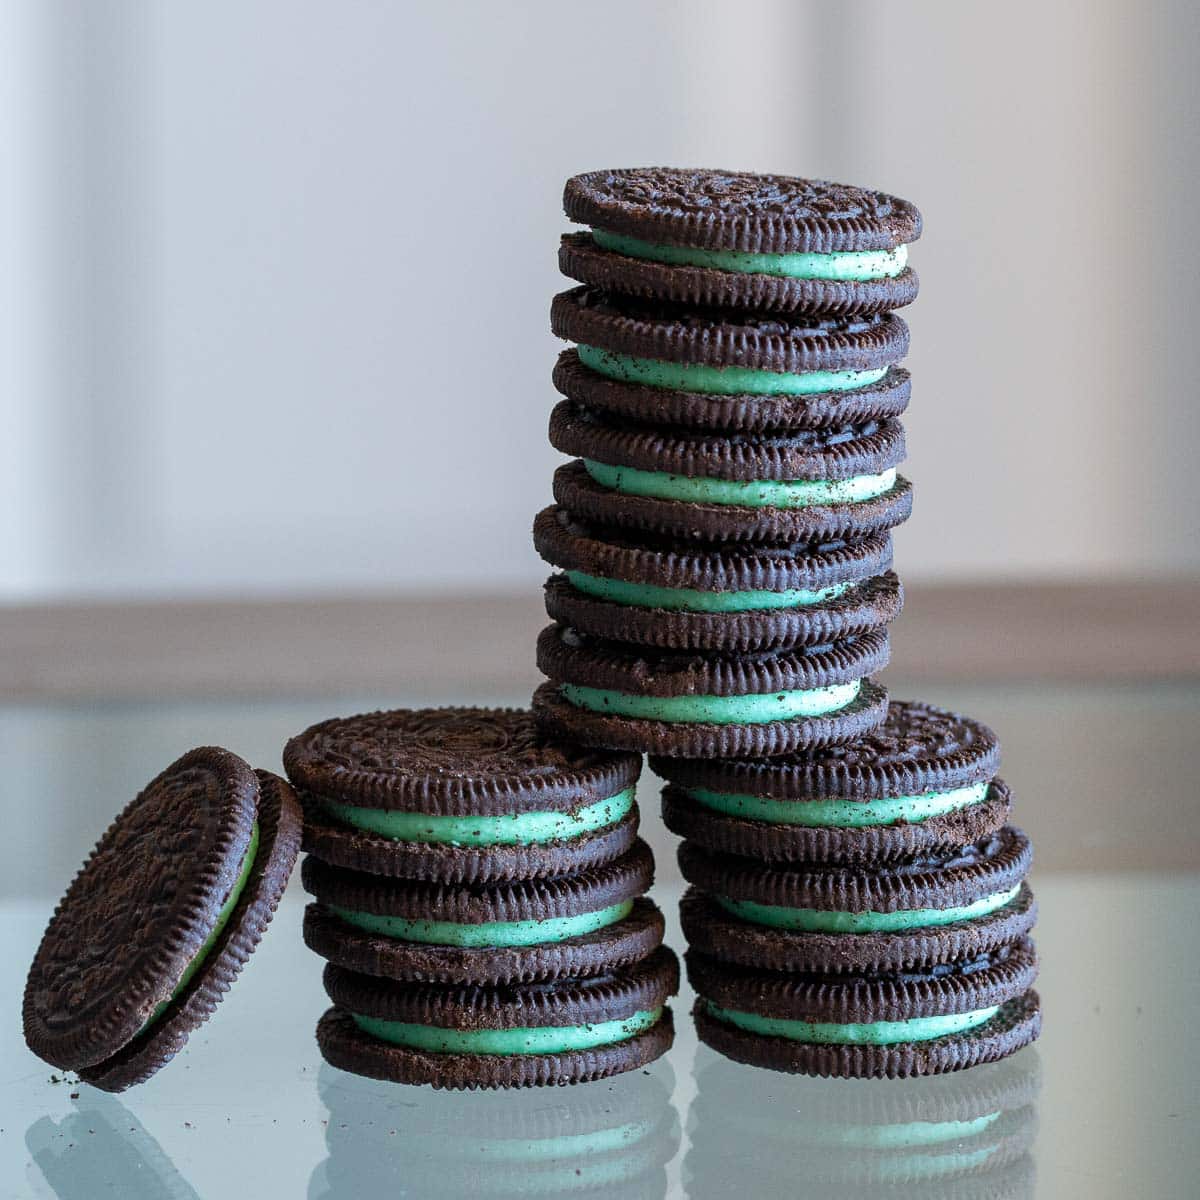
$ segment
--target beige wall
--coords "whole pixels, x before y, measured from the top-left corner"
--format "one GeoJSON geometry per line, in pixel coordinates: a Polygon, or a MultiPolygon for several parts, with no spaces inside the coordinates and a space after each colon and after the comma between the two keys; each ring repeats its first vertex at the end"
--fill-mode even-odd
{"type": "Polygon", "coordinates": [[[14,166],[4,230],[5,439],[0,439],[0,598],[125,593],[532,587],[544,574],[527,541],[557,458],[543,438],[555,344],[546,329],[563,177],[591,166],[640,162],[711,163],[819,174],[893,188],[921,204],[929,230],[913,256],[925,287],[913,314],[915,391],[909,426],[917,514],[898,542],[908,577],[1152,574],[1200,569],[1191,463],[1199,440],[1187,346],[1198,299],[1189,196],[1198,165],[1194,80],[1186,52],[1199,30],[1192,6],[1025,0],[1004,7],[926,3],[553,4],[326,4],[308,0],[111,6],[24,0],[5,7],[4,130],[14,166]]]}

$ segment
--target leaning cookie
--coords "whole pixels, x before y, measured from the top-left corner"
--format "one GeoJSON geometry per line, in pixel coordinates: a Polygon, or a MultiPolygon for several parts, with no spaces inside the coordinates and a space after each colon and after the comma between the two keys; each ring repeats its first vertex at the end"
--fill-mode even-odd
{"type": "Polygon", "coordinates": [[[494,985],[596,975],[644,958],[661,944],[664,926],[661,911],[645,897],[653,878],[654,862],[648,845],[639,839],[628,853],[610,863],[561,878],[468,886],[385,879],[330,866],[311,856],[305,860],[302,873],[303,886],[318,900],[305,911],[304,938],[311,949],[334,963],[362,973],[395,979],[450,984],[494,985]]]}
{"type": "Polygon", "coordinates": [[[693,1013],[699,1038],[713,1049],[737,1061],[782,1071],[823,1076],[891,1078],[945,1073],[1005,1057],[1037,1038],[1041,1025],[1039,1000],[1032,988],[1038,970],[1033,943],[1024,939],[976,958],[902,974],[829,976],[778,973],[733,966],[690,950],[686,957],[688,977],[698,996],[693,1013]]]}
{"type": "Polygon", "coordinates": [[[647,530],[681,539],[714,542],[817,543],[870,536],[902,523],[912,513],[911,485],[895,471],[905,456],[904,430],[896,420],[831,430],[799,431],[772,437],[728,439],[679,430],[634,425],[563,401],[552,412],[549,433],[551,444],[578,460],[558,470],[554,478],[554,499],[574,515],[605,524],[647,530]]]}
{"type": "Polygon", "coordinates": [[[707,757],[778,754],[855,739],[881,723],[886,713],[886,692],[867,676],[886,665],[888,654],[887,630],[876,630],[826,646],[728,657],[651,651],[592,638],[560,625],[546,627],[537,641],[538,668],[552,680],[536,691],[532,707],[549,734],[590,744],[670,756],[707,757]]]}
{"type": "Polygon", "coordinates": [[[835,543],[816,549],[805,546],[704,547],[588,524],[555,505],[539,514],[534,523],[534,545],[545,560],[562,570],[545,583],[545,606],[552,619],[592,636],[666,650],[688,650],[742,653],[830,643],[886,625],[900,614],[903,589],[891,569],[891,538],[885,533],[853,542],[835,543]]]}
{"type": "Polygon", "coordinates": [[[305,810],[304,849],[330,864],[375,875],[459,884],[563,875],[608,862],[629,851],[636,837],[638,815],[633,790],[642,765],[635,755],[591,750],[542,736],[528,710],[446,708],[386,711],[322,722],[290,740],[283,753],[287,773],[301,791],[305,810]]]}
{"type": "Polygon", "coordinates": [[[182,1049],[190,1033],[208,1019],[248,959],[271,920],[299,851],[302,814],[289,785],[218,747],[190,751],[158,776],[124,809],[102,837],[56,909],[38,949],[27,980],[23,1010],[25,1039],[34,1054],[105,1091],[121,1091],[153,1075],[182,1049]]]}
{"type": "Polygon", "coordinates": [[[464,1089],[532,1086],[583,1082],[642,1067],[665,1053],[673,1042],[673,1022],[666,1001],[678,991],[678,961],[670,949],[662,947],[638,963],[590,980],[566,981],[552,988],[534,985],[482,989],[396,983],[350,972],[331,964],[325,969],[325,988],[335,1006],[318,1023],[318,1041],[323,1055],[333,1065],[358,1074],[401,1082],[464,1089]]]}
{"type": "Polygon", "coordinates": [[[1006,822],[1011,806],[1008,788],[996,776],[1000,749],[992,730],[972,718],[920,702],[891,700],[884,723],[851,744],[767,760],[692,761],[666,757],[650,762],[655,772],[669,781],[663,793],[663,817],[671,831],[714,851],[774,862],[835,862],[850,865],[870,865],[950,850],[993,833],[1006,822]]]}
{"type": "Polygon", "coordinates": [[[658,298],[702,306],[744,307],[762,311],[839,313],[883,311],[910,303],[917,294],[917,278],[907,263],[907,246],[921,235],[921,216],[910,203],[884,193],[821,180],[717,170],[639,169],[593,171],[567,180],[563,205],[569,219],[592,227],[590,232],[564,236],[559,256],[560,269],[569,277],[624,295],[658,298]]]}
{"type": "Polygon", "coordinates": [[[1032,846],[1022,831],[1010,826],[977,842],[936,857],[865,870],[831,866],[771,866],[755,860],[717,854],[685,841],[678,851],[683,877],[693,885],[680,906],[683,931],[690,947],[721,961],[762,969],[835,975],[842,972],[898,972],[979,958],[1028,934],[1036,919],[1036,906],[1026,879],[1032,860],[1032,846]]]}

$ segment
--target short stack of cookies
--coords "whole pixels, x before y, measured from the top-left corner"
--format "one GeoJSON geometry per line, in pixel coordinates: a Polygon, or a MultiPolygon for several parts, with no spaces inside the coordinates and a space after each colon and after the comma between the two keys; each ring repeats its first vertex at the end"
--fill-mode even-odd
{"type": "Polygon", "coordinates": [[[665,1053],[674,1038],[668,999],[678,988],[678,960],[662,943],[663,915],[646,896],[655,869],[650,849],[639,837],[635,787],[642,761],[634,754],[562,744],[539,733],[528,710],[450,708],[380,712],[320,723],[287,743],[283,762],[305,808],[303,884],[314,900],[305,913],[304,938],[327,962],[323,984],[333,1004],[317,1026],[321,1052],[332,1065],[375,1078],[453,1088],[510,1087],[579,1082],[641,1067],[665,1053]]]}
{"type": "Polygon", "coordinates": [[[921,704],[893,703],[870,676],[888,662],[888,625],[902,606],[888,532],[910,514],[911,487],[895,470],[904,456],[908,329],[894,311],[916,297],[906,247],[921,234],[921,217],[910,203],[877,191],[780,176],[656,169],[593,172],[567,181],[566,215],[592,229],[563,237],[559,266],[582,285],[553,299],[552,330],[576,345],[560,356],[553,379],[564,398],[550,416],[550,442],[576,459],[554,475],[554,504],[535,518],[534,545],[558,571],[545,585],[550,625],[538,639],[538,665],[549,680],[534,695],[534,709],[546,730],[591,745],[650,752],[654,769],[668,780],[663,816],[684,841],[679,860],[692,888],[682,908],[700,1037],[731,1057],[785,1070],[853,1076],[932,1074],[1003,1056],[1036,1037],[1040,1020],[1035,992],[1028,840],[1010,825],[994,736],[977,722],[921,704]]]}

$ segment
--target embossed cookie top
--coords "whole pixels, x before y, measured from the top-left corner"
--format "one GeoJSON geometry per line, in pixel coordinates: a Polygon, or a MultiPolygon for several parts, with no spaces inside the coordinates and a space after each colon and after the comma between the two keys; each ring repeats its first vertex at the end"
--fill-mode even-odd
{"type": "Polygon", "coordinates": [[[847,745],[760,761],[746,760],[706,763],[675,760],[652,761],[652,768],[675,783],[792,799],[846,796],[861,799],[915,794],[929,790],[950,790],[993,778],[999,763],[999,744],[989,727],[964,715],[916,701],[890,701],[887,719],[878,729],[847,745]]]}
{"type": "Polygon", "coordinates": [[[351,804],[455,815],[479,815],[509,811],[578,807],[610,796],[634,783],[641,769],[638,755],[594,749],[548,739],[538,732],[531,713],[524,709],[446,708],[384,711],[322,722],[288,741],[283,760],[292,783],[309,791],[351,804]]]}
{"type": "Polygon", "coordinates": [[[253,770],[237,756],[213,747],[189,752],[151,782],[124,810],[103,835],[55,911],[30,969],[24,1001],[25,1032],[31,1048],[47,1061],[78,1070],[106,1059],[132,1039],[160,1002],[169,997],[187,966],[215,925],[220,909],[235,883],[251,840],[260,787],[253,770]]]}
{"type": "Polygon", "coordinates": [[[649,168],[592,171],[568,179],[564,192],[564,209],[569,219],[647,240],[710,248],[765,253],[829,253],[854,250],[889,249],[918,239],[921,231],[921,215],[911,203],[883,192],[828,181],[712,169],[649,168]]]}

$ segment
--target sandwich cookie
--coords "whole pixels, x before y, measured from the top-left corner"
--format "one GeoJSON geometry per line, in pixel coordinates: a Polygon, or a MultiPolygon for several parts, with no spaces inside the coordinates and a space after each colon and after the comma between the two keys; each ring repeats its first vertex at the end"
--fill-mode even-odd
{"type": "Polygon", "coordinates": [[[40,1058],[106,1091],[121,1091],[150,1077],[181,1050],[192,1031],[207,1020],[253,951],[273,915],[299,851],[302,813],[291,789],[281,779],[255,770],[225,749],[203,748],[190,751],[153,780],[120,814],[103,835],[55,910],[32,964],[25,989],[23,1015],[26,1043],[40,1058]]]}
{"type": "Polygon", "coordinates": [[[451,984],[491,985],[596,975],[644,958],[661,944],[664,927],[661,911],[644,896],[653,881],[654,865],[649,847],[639,839],[627,854],[607,864],[561,878],[449,887],[441,884],[382,879],[328,865],[311,856],[303,862],[303,885],[317,900],[305,913],[304,938],[311,949],[334,963],[362,973],[398,979],[451,984]]]}
{"type": "Polygon", "coordinates": [[[772,760],[688,761],[673,758],[651,761],[651,767],[670,784],[663,792],[663,817],[671,831],[714,851],[774,862],[874,864],[950,850],[993,833],[1006,822],[1010,809],[1009,789],[995,775],[999,762],[999,745],[991,729],[971,718],[921,702],[893,700],[883,724],[850,744],[772,760]]]}
{"type": "Polygon", "coordinates": [[[795,750],[855,739],[880,723],[886,714],[886,691],[867,676],[886,665],[889,650],[886,630],[878,630],[824,646],[726,657],[651,651],[592,638],[563,626],[551,625],[538,637],[537,666],[552,681],[536,690],[533,711],[551,736],[668,756],[705,757],[784,754],[795,750]]]}
{"type": "Polygon", "coordinates": [[[1032,847],[1023,832],[1010,826],[982,840],[941,856],[863,870],[818,866],[773,867],[754,860],[713,853],[686,841],[678,851],[683,877],[693,885],[681,904],[682,929],[690,946],[710,957],[753,968],[822,974],[902,971],[979,958],[1028,934],[1036,918],[1036,906],[1025,878],[1032,862],[1032,847]]]}
{"type": "Polygon", "coordinates": [[[698,996],[693,1012],[699,1038],[715,1050],[739,1062],[800,1074],[862,1078],[939,1074],[1003,1058],[1037,1038],[1041,1022],[1038,996],[1032,989],[1038,963],[1031,941],[1023,939],[978,957],[916,971],[885,974],[809,975],[774,973],[726,964],[691,950],[686,957],[688,977],[698,996]]]}
{"type": "Polygon", "coordinates": [[[911,487],[895,470],[905,455],[904,431],[897,421],[753,438],[728,438],[624,424],[563,400],[552,413],[549,440],[559,451],[580,457],[554,475],[554,498],[574,515],[601,523],[651,530],[676,538],[728,542],[810,543],[865,536],[902,523],[911,511],[911,487]]]}
{"type": "Polygon", "coordinates": [[[509,709],[445,708],[386,711],[322,722],[287,742],[283,758],[288,775],[301,791],[305,810],[305,849],[329,864],[375,875],[468,884],[562,875],[609,862],[627,852],[635,842],[638,819],[634,790],[641,766],[638,756],[567,745],[541,735],[529,711],[509,709]]]}
{"type": "Polygon", "coordinates": [[[907,263],[907,248],[921,233],[921,216],[910,203],[885,193],[819,180],[728,171],[646,168],[589,172],[567,180],[563,206],[570,220],[592,227],[590,232],[564,236],[559,256],[560,270],[574,279],[625,295],[660,298],[694,305],[741,307],[762,311],[838,313],[883,311],[910,303],[917,296],[917,278],[907,263]]]}
{"type": "Polygon", "coordinates": [[[891,569],[891,536],[881,533],[856,542],[831,543],[813,550],[807,546],[706,548],[643,534],[633,541],[628,533],[579,521],[564,509],[551,507],[541,511],[534,523],[534,544],[541,556],[561,571],[545,583],[546,612],[555,620],[592,636],[667,650],[691,650],[741,653],[824,644],[886,625],[899,614],[903,600],[900,581],[891,569]]]}
{"type": "Polygon", "coordinates": [[[868,1088],[853,1080],[818,1079],[777,1073],[755,1075],[750,1087],[747,1068],[701,1047],[696,1060],[696,1095],[689,1110],[690,1145],[682,1168],[690,1197],[728,1196],[738,1187],[751,1196],[787,1195],[798,1178],[820,1187],[820,1194],[861,1198],[865,1194],[912,1199],[919,1187],[921,1197],[1030,1197],[1031,1191],[1008,1191],[1015,1164],[1026,1164],[1036,1135],[1040,1064],[1033,1050],[968,1071],[868,1088]]]}
{"type": "Polygon", "coordinates": [[[636,422],[704,430],[725,435],[750,434],[805,428],[835,428],[898,417],[907,409],[911,394],[911,379],[907,369],[891,365],[879,381],[851,389],[797,394],[724,394],[679,388],[666,388],[614,378],[584,365],[574,348],[561,352],[551,377],[557,390],[574,403],[636,422]]]}
{"type": "Polygon", "coordinates": [[[577,1083],[642,1067],[665,1053],[673,1042],[673,1022],[665,1001],[678,990],[679,970],[675,954],[664,946],[641,962],[592,979],[485,989],[397,983],[350,972],[329,963],[325,970],[325,988],[334,1005],[318,1024],[318,1042],[327,1062],[354,1073],[398,1082],[466,1089],[577,1083]]]}

